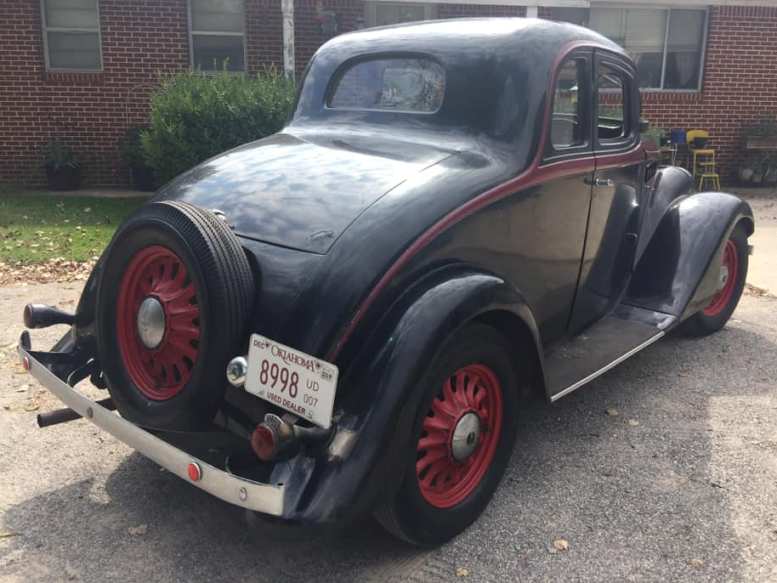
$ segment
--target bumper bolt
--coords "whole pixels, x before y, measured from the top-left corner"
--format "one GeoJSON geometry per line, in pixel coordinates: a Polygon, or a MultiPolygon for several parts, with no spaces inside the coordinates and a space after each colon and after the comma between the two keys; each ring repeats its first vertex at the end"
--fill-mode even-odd
{"type": "Polygon", "coordinates": [[[247,374],[248,364],[246,358],[241,356],[239,356],[232,359],[228,364],[226,370],[226,377],[230,384],[236,387],[242,387],[245,383],[247,374]]]}

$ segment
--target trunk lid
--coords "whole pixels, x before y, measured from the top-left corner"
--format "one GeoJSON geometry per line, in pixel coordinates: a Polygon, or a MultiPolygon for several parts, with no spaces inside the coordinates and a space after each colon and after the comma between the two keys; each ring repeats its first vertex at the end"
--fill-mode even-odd
{"type": "Polygon", "coordinates": [[[392,189],[415,174],[447,157],[451,152],[432,146],[378,138],[374,136],[321,136],[303,139],[288,133],[280,133],[268,138],[241,146],[207,161],[180,176],[161,190],[158,199],[177,199],[224,213],[237,235],[304,251],[325,254],[348,226],[367,208],[392,189]]]}

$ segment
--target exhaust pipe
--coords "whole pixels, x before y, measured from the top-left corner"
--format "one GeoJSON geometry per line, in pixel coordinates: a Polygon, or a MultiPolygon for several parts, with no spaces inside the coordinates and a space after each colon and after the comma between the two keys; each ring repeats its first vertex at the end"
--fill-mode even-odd
{"type": "MultiPolygon", "coordinates": [[[[37,423],[39,428],[43,428],[80,419],[82,416],[71,408],[64,408],[45,413],[37,414],[37,423]]],[[[117,408],[111,398],[105,398],[95,403],[109,410],[114,410],[117,408]]]]}
{"type": "Polygon", "coordinates": [[[65,324],[72,325],[75,321],[75,315],[63,311],[55,307],[41,304],[28,304],[24,307],[23,314],[23,319],[25,327],[32,329],[43,328],[58,324],[65,324]]]}

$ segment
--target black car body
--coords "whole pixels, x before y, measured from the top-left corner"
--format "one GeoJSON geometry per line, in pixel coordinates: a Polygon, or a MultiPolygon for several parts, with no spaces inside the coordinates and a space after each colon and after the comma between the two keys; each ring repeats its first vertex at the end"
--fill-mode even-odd
{"type": "MultiPolygon", "coordinates": [[[[415,414],[423,404],[422,380],[448,340],[473,321],[495,329],[520,359],[520,384],[554,402],[720,300],[731,274],[726,320],[741,293],[740,281],[726,267],[726,244],[739,229],[745,238],[754,231],[751,209],[737,197],[721,193],[693,193],[693,179],[682,168],[658,168],[641,143],[639,92],[635,66],[619,46],[584,28],[529,19],[470,19],[371,29],[340,36],[321,47],[307,68],[292,119],[283,132],[208,160],[162,188],[151,205],[177,201],[212,211],[230,226],[249,262],[256,289],[235,357],[246,353],[252,332],[338,366],[339,376],[331,427],[288,432],[289,453],[261,465],[261,481],[283,485],[274,508],[252,507],[294,521],[323,523],[351,518],[372,510],[401,483],[407,449],[413,447],[415,414]],[[353,76],[353,94],[339,93],[353,76]],[[376,81],[384,84],[378,96],[368,90],[376,81]]],[[[108,249],[86,285],[71,331],[51,353],[32,352],[25,336],[22,351],[32,369],[48,386],[80,370],[101,383],[101,370],[98,298],[112,248],[108,249]]],[[[209,460],[198,454],[213,442],[201,431],[181,440],[148,423],[145,434],[174,445],[200,465],[187,477],[206,489],[207,473],[222,477],[225,460],[209,460]]],[[[231,387],[225,399],[255,423],[265,412],[283,413],[265,402],[257,411],[231,387]]],[[[257,474],[247,473],[226,494],[211,484],[209,492],[248,508],[240,488],[257,474]]],[[[62,399],[80,415],[95,415],[95,404],[62,399]]],[[[170,468],[172,462],[134,438],[128,442],[170,468]]],[[[48,323],[41,310],[29,310],[30,327],[48,323]]],[[[431,539],[404,533],[409,539],[428,543],[431,539]]],[[[186,478],[180,459],[172,470],[186,478]]]]}

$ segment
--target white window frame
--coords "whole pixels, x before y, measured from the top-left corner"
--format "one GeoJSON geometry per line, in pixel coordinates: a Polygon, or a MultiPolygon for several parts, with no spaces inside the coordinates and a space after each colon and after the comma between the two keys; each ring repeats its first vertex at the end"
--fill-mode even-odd
{"type": "MultiPolygon", "coordinates": [[[[638,9],[661,10],[667,12],[662,51],[661,87],[640,87],[640,92],[659,93],[698,93],[702,91],[703,87],[709,23],[709,16],[710,12],[708,7],[691,6],[653,7],[640,4],[603,4],[597,3],[588,9],[638,9]],[[699,68],[698,83],[696,87],[688,89],[672,88],[665,88],[665,83],[667,52],[671,14],[673,10],[691,10],[704,12],[704,20],[702,28],[701,50],[699,68]]],[[[589,13],[589,24],[590,22],[590,11],[589,13]]]]}
{"type": "Polygon", "coordinates": [[[409,5],[422,6],[424,9],[424,20],[431,20],[437,18],[437,5],[440,2],[424,2],[401,0],[368,0],[365,4],[365,18],[368,27],[377,26],[376,22],[377,14],[377,4],[390,5],[409,5]]]}
{"type": "MultiPolygon", "coordinates": [[[[243,32],[205,31],[193,30],[192,19],[192,0],[187,0],[188,38],[190,62],[190,69],[195,70],[194,46],[193,39],[195,35],[204,36],[233,36],[242,38],[243,56],[243,70],[226,71],[229,73],[238,74],[243,74],[248,71],[247,48],[247,37],[246,33],[248,23],[246,2],[249,0],[243,0],[243,32]]],[[[208,74],[216,74],[222,72],[222,70],[200,70],[201,73],[208,74]]]]}
{"type": "Polygon", "coordinates": [[[48,27],[46,19],[46,0],[40,0],[41,28],[43,40],[43,46],[45,67],[46,71],[59,72],[66,72],[93,73],[102,72],[104,67],[102,46],[101,27],[101,20],[99,0],[94,0],[97,14],[97,28],[48,27]],[[48,41],[48,32],[75,33],[97,33],[99,62],[99,67],[95,68],[79,68],[51,67],[50,60],[48,41]]]}

